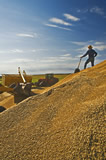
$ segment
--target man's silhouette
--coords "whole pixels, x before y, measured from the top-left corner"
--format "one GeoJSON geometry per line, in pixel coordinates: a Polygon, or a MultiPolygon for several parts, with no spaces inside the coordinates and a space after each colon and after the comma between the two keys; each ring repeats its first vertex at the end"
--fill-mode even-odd
{"type": "Polygon", "coordinates": [[[88,46],[88,50],[83,56],[79,57],[82,58],[88,55],[89,57],[86,61],[84,67],[85,70],[87,65],[90,61],[91,63],[91,65],[94,66],[94,62],[96,55],[97,57],[97,52],[93,49],[91,48],[94,48],[90,45],[88,46]]]}

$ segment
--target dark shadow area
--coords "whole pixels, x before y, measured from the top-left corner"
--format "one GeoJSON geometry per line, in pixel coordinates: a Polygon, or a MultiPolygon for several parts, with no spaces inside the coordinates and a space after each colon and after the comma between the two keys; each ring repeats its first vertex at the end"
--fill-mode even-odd
{"type": "MultiPolygon", "coordinates": [[[[0,94],[4,92],[0,91],[0,94]]],[[[0,88],[2,85],[3,84],[0,84],[0,88]]]]}
{"type": "Polygon", "coordinates": [[[35,93],[31,92],[29,96],[22,94],[14,94],[14,103],[18,104],[20,102],[24,100],[29,97],[30,97],[34,95],[38,95],[35,93]]]}
{"type": "Polygon", "coordinates": [[[0,112],[2,112],[6,110],[6,108],[2,106],[0,106],[0,112]]]}
{"type": "Polygon", "coordinates": [[[4,92],[0,91],[0,95],[1,94],[4,92]]]}

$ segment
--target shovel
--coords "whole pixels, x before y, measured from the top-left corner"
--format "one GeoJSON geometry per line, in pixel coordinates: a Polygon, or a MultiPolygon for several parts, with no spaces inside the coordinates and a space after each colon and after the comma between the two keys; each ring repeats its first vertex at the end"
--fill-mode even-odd
{"type": "Polygon", "coordinates": [[[80,72],[80,71],[79,67],[81,62],[81,57],[80,60],[78,64],[78,66],[75,70],[74,73],[80,72]]]}

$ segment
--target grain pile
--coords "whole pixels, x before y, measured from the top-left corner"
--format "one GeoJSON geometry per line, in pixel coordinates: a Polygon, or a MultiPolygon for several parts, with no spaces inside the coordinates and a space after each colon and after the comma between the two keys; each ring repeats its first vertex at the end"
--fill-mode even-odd
{"type": "Polygon", "coordinates": [[[7,109],[14,105],[15,105],[14,100],[14,96],[12,94],[5,92],[3,93],[1,93],[0,96],[0,106],[2,106],[7,109]]]}
{"type": "Polygon", "coordinates": [[[70,75],[53,87],[48,90],[44,93],[40,95],[34,96],[27,99],[15,106],[1,113],[0,118],[0,124],[1,130],[0,135],[1,147],[0,152],[1,160],[79,160],[84,160],[88,159],[97,160],[101,160],[105,159],[105,129],[104,131],[106,100],[106,61],[105,61],[93,67],[76,74],[70,75]]]}

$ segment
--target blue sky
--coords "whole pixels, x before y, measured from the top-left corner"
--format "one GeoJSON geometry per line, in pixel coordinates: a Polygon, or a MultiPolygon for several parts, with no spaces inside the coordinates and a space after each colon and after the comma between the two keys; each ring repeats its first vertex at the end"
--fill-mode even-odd
{"type": "MultiPolygon", "coordinates": [[[[0,0],[0,60],[1,58],[0,67],[0,74],[9,73],[18,73],[17,70],[19,66],[21,69],[26,71],[26,73],[31,74],[54,73],[72,73],[75,69],[79,61],[79,57],[85,53],[89,44],[93,45],[93,48],[97,51],[98,55],[96,59],[95,64],[99,63],[106,59],[106,0],[51,0],[0,0]]],[[[83,69],[84,62],[88,58],[86,57],[82,60],[80,68],[83,69]]],[[[90,67],[90,64],[87,66],[90,67]]]]}

